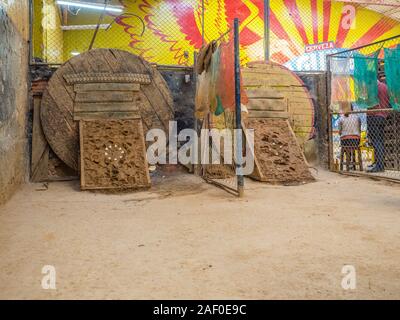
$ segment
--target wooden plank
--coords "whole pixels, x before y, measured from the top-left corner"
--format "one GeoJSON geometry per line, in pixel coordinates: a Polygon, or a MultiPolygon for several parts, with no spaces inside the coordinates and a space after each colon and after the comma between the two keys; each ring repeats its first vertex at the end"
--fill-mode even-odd
{"type": "Polygon", "coordinates": [[[276,99],[280,99],[284,98],[284,95],[278,91],[277,90],[273,90],[269,88],[263,88],[261,89],[252,89],[246,90],[246,95],[247,93],[248,98],[261,98],[276,99]]]}
{"type": "Polygon", "coordinates": [[[312,103],[312,97],[307,94],[304,89],[300,90],[296,90],[296,89],[293,91],[282,92],[282,94],[286,95],[290,95],[291,100],[294,102],[298,101],[299,102],[304,102],[309,104],[312,103]]]}
{"type": "MultiPolygon", "coordinates": [[[[254,137],[254,144],[249,143],[250,140],[248,134],[246,125],[244,121],[242,121],[242,129],[244,133],[245,137],[249,144],[250,150],[252,154],[254,161],[255,169],[254,167],[253,173],[249,176],[254,179],[262,181],[266,179],[261,169],[262,168],[255,151],[255,143],[256,137],[254,137]]],[[[254,132],[254,134],[258,134],[256,133],[254,132]]]]}
{"type": "Polygon", "coordinates": [[[268,63],[255,61],[253,62],[249,62],[246,66],[246,68],[257,69],[263,69],[270,70],[274,69],[274,66],[268,63]]]}
{"type": "Polygon", "coordinates": [[[141,90],[140,89],[141,85],[137,83],[89,83],[85,84],[75,84],[74,87],[74,91],[77,92],[103,91],[132,91],[136,92],[141,90]]]}
{"type": "Polygon", "coordinates": [[[299,84],[298,80],[294,78],[288,77],[284,75],[272,75],[270,76],[262,74],[251,74],[243,72],[243,82],[245,86],[254,84],[258,83],[273,86],[271,85],[288,86],[298,86],[299,84]]]}
{"type": "Polygon", "coordinates": [[[300,124],[298,125],[294,124],[293,127],[294,131],[300,133],[309,134],[312,128],[311,123],[309,126],[305,126],[300,124]]]}
{"type": "Polygon", "coordinates": [[[297,125],[302,124],[310,124],[310,119],[308,114],[304,115],[300,115],[294,114],[291,118],[297,125]]]}
{"type": "Polygon", "coordinates": [[[279,111],[284,112],[288,110],[287,104],[287,100],[285,99],[249,99],[248,105],[248,109],[251,111],[256,111],[254,110],[263,111],[279,111]]]}
{"type": "Polygon", "coordinates": [[[151,186],[151,179],[149,169],[149,165],[147,155],[146,140],[143,125],[142,119],[141,121],[140,118],[137,120],[136,120],[141,137],[140,141],[141,143],[140,149],[143,154],[144,161],[144,165],[146,176],[146,182],[148,186],[151,186]]]}
{"type": "MultiPolygon", "coordinates": [[[[148,74],[140,73],[123,73],[101,72],[83,72],[77,73],[64,74],[63,77],[68,84],[87,83],[132,83],[149,84],[152,82],[151,78],[148,74]]],[[[93,63],[92,57],[89,52],[86,56],[86,62],[90,65],[90,60],[93,63]]],[[[98,70],[96,66],[91,66],[93,68],[98,70]]],[[[102,66],[106,66],[103,63],[102,66]]]]}
{"type": "Polygon", "coordinates": [[[85,159],[85,155],[84,140],[83,138],[84,134],[84,121],[79,121],[79,142],[80,146],[79,163],[80,179],[81,189],[83,190],[86,184],[85,177],[85,168],[83,159],[85,159]]]}
{"type": "Polygon", "coordinates": [[[74,119],[75,121],[86,120],[92,120],[111,119],[109,120],[116,119],[131,120],[136,119],[140,119],[141,117],[139,112],[81,112],[74,114],[74,119]]]}
{"type": "Polygon", "coordinates": [[[313,106],[312,104],[308,103],[297,103],[289,102],[289,106],[288,107],[291,113],[295,113],[296,110],[297,114],[299,112],[304,112],[309,114],[314,111],[313,106]]]}
{"type": "Polygon", "coordinates": [[[280,68],[269,69],[267,68],[246,68],[242,70],[243,75],[244,74],[246,74],[246,76],[249,76],[257,74],[258,75],[265,75],[266,77],[270,77],[276,75],[282,75],[284,71],[280,68]]]}
{"type": "Polygon", "coordinates": [[[289,129],[289,131],[294,140],[292,141],[295,141],[297,145],[298,150],[300,151],[305,164],[308,166],[306,167],[310,167],[303,151],[303,149],[298,142],[296,135],[289,121],[287,119],[286,123],[289,129]]]}
{"type": "MultiPolygon", "coordinates": [[[[280,89],[279,91],[283,94],[288,94],[292,95],[294,93],[301,93],[301,95],[294,94],[296,95],[293,96],[297,97],[301,96],[308,97],[307,91],[306,87],[300,86],[286,86],[284,87],[280,87],[280,89]]],[[[273,87],[277,87],[279,86],[275,86],[273,87]]]]}
{"type": "Polygon", "coordinates": [[[308,110],[302,110],[301,109],[297,110],[289,111],[289,112],[291,116],[291,117],[298,116],[303,116],[307,118],[309,122],[312,122],[313,118],[311,117],[310,116],[310,112],[309,108],[308,110]]]}
{"type": "Polygon", "coordinates": [[[49,151],[49,147],[46,139],[42,129],[40,118],[40,107],[41,99],[38,97],[34,97],[33,102],[33,118],[32,141],[32,146],[31,169],[31,182],[42,182],[48,180],[48,169],[49,151]]]}
{"type": "Polygon", "coordinates": [[[91,91],[89,92],[78,92],[76,95],[75,99],[75,103],[78,102],[93,102],[91,103],[100,102],[132,102],[134,97],[133,92],[127,91],[91,91]]]}
{"type": "Polygon", "coordinates": [[[283,112],[265,111],[251,111],[249,115],[249,118],[276,118],[287,119],[289,118],[289,114],[287,112],[283,112]]]}
{"type": "Polygon", "coordinates": [[[138,111],[138,107],[134,103],[120,102],[115,102],[93,103],[85,103],[81,102],[79,103],[75,103],[74,106],[74,115],[75,113],[86,112],[136,112],[138,111]]]}

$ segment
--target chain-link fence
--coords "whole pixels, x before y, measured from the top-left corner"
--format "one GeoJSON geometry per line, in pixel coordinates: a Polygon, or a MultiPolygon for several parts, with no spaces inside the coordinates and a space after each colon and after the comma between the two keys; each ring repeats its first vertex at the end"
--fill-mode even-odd
{"type": "Polygon", "coordinates": [[[83,1],[77,0],[66,1],[52,0],[33,0],[32,56],[35,62],[41,62],[51,64],[61,64],[74,56],[93,48],[112,48],[125,50],[141,56],[150,62],[161,64],[189,66],[193,65],[193,54],[195,49],[199,49],[202,45],[201,20],[201,1],[193,0],[178,1],[140,0],[87,0],[83,1]]]}
{"type": "Polygon", "coordinates": [[[345,1],[315,0],[284,0],[284,1],[270,1],[270,17],[271,33],[270,38],[271,60],[284,65],[294,71],[326,71],[326,57],[331,54],[365,45],[400,34],[400,24],[391,13],[397,11],[400,4],[395,1],[386,1],[385,5],[380,4],[368,5],[372,1],[345,1]]]}
{"type": "Polygon", "coordinates": [[[72,57],[91,48],[114,48],[126,50],[142,56],[148,61],[164,65],[192,66],[194,62],[194,52],[198,52],[202,46],[217,38],[232,28],[232,20],[237,17],[240,21],[241,51],[241,63],[267,59],[280,63],[295,71],[320,71],[326,69],[326,56],[344,49],[357,47],[399,34],[400,24],[390,13],[399,5],[371,6],[351,2],[323,0],[243,0],[239,1],[223,0],[106,0],[65,0],[31,0],[33,5],[32,54],[36,61],[52,64],[60,64],[72,57]]]}
{"type": "Polygon", "coordinates": [[[233,28],[233,19],[239,17],[241,21],[240,29],[241,33],[241,62],[244,64],[250,61],[263,60],[265,56],[264,27],[264,4],[261,0],[254,3],[249,1],[205,0],[106,0],[73,0],[69,1],[51,0],[32,0],[33,8],[32,55],[35,63],[60,64],[77,55],[92,48],[113,48],[125,50],[141,56],[150,62],[165,65],[193,66],[194,60],[194,53],[199,51],[201,47],[233,28]]]}
{"type": "Polygon", "coordinates": [[[400,35],[352,50],[344,51],[328,57],[330,100],[330,142],[331,170],[357,174],[364,174],[386,178],[400,180],[400,86],[400,35]]]}

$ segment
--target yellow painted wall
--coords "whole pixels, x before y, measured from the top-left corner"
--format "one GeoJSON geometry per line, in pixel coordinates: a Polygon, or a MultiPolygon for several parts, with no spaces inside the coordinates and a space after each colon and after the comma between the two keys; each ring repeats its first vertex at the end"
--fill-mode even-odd
{"type": "Polygon", "coordinates": [[[43,57],[46,62],[51,63],[58,63],[63,60],[63,32],[61,29],[61,20],[60,13],[57,6],[53,0],[43,0],[42,18],[43,38],[43,57]]]}
{"type": "MultiPolygon", "coordinates": [[[[314,52],[311,56],[305,52],[306,46],[326,42],[333,42],[337,50],[359,46],[400,34],[400,23],[378,13],[356,5],[355,20],[350,30],[343,28],[345,4],[338,1],[316,0],[273,0],[271,4],[271,60],[283,64],[293,70],[320,70],[325,64],[322,58],[326,52],[314,52]]],[[[126,50],[143,57],[150,62],[171,65],[193,65],[193,53],[198,51],[202,44],[201,29],[201,0],[118,0],[124,8],[124,15],[116,19],[109,31],[100,30],[94,47],[115,48],[126,50]],[[128,13],[138,15],[145,22],[145,32],[141,36],[142,26],[140,21],[128,13]]],[[[264,59],[263,0],[214,0],[205,2],[205,41],[209,42],[232,28],[233,17],[238,17],[240,21],[241,53],[242,63],[264,59]]],[[[54,5],[54,0],[33,0],[44,3],[42,12],[35,10],[35,20],[42,21],[42,29],[35,24],[34,36],[42,42],[42,54],[48,61],[61,63],[72,57],[72,52],[85,52],[88,48],[95,30],[69,31],[60,31],[60,8],[54,5]]],[[[81,9],[77,15],[69,14],[67,23],[73,25],[96,24],[101,11],[89,9],[81,9]]],[[[105,16],[104,23],[110,23],[116,16],[110,13],[105,16]]],[[[35,55],[40,53],[41,47],[35,43],[35,55]]]]}
{"type": "MultiPolygon", "coordinates": [[[[363,45],[400,34],[400,23],[381,14],[355,5],[355,19],[350,29],[345,27],[346,10],[345,3],[338,1],[316,0],[273,0],[271,4],[271,59],[294,70],[317,70],[325,63],[312,61],[319,58],[318,54],[324,55],[323,51],[314,53],[314,58],[305,53],[305,47],[323,42],[333,42],[338,50],[363,45]]],[[[201,0],[119,0],[125,8],[124,13],[134,13],[142,18],[146,26],[145,33],[141,35],[142,28],[139,20],[135,17],[124,15],[116,21],[109,32],[101,31],[94,47],[107,47],[123,49],[142,56],[149,61],[161,64],[184,65],[193,65],[193,53],[199,50],[202,44],[201,29],[201,0]]],[[[264,43],[263,0],[214,0],[205,2],[205,41],[208,42],[217,38],[231,28],[234,17],[238,17],[240,21],[241,53],[242,63],[263,59],[264,55],[264,43]]],[[[94,30],[88,31],[68,31],[64,41],[64,59],[70,58],[70,51],[85,51],[89,44],[94,30]]],[[[85,17],[91,25],[96,21],[94,12],[82,10],[77,16],[71,16],[71,24],[85,24],[85,17]]],[[[110,22],[113,17],[110,13],[105,21],[110,22]]]]}
{"type": "MultiPolygon", "coordinates": [[[[65,61],[71,58],[73,52],[77,52],[81,53],[87,51],[89,47],[94,34],[95,30],[69,30],[63,32],[63,45],[64,53],[63,57],[65,61]]],[[[123,32],[117,26],[113,26],[107,31],[100,29],[97,35],[93,48],[110,48],[108,47],[119,49],[126,50],[126,43],[129,43],[130,37],[127,33],[123,32]]]]}
{"type": "Polygon", "coordinates": [[[43,58],[44,41],[43,40],[43,28],[42,24],[43,16],[43,0],[33,0],[34,19],[33,20],[33,36],[32,43],[33,55],[34,57],[43,58]]]}
{"type": "Polygon", "coordinates": [[[33,57],[41,58],[44,62],[53,63],[61,63],[63,60],[63,32],[61,29],[61,18],[59,9],[54,0],[33,0],[33,10],[34,14],[33,23],[32,47],[33,51],[33,57]]]}

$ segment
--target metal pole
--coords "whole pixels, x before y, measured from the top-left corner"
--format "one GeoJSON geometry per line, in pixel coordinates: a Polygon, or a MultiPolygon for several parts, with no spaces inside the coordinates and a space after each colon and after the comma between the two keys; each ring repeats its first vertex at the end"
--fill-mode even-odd
{"type": "Polygon", "coordinates": [[[97,36],[99,30],[103,20],[106,11],[107,5],[108,7],[109,0],[105,0],[104,3],[104,7],[102,12],[100,16],[95,30],[89,46],[88,50],[91,50],[92,49],[97,36]]]}
{"type": "MultiPolygon", "coordinates": [[[[197,54],[198,53],[194,52],[193,57],[194,61],[193,66],[193,76],[194,86],[197,94],[198,77],[197,70],[197,54]]],[[[194,125],[194,129],[196,133],[197,138],[199,137],[198,120],[196,116],[196,110],[194,110],[193,115],[194,125]]],[[[193,163],[192,164],[192,172],[190,173],[194,173],[196,175],[200,176],[200,168],[198,164],[198,160],[197,162],[193,163]]],[[[201,153],[200,149],[196,150],[197,154],[197,155],[196,159],[199,160],[201,157],[201,153]]]]}
{"type": "Polygon", "coordinates": [[[33,7],[33,0],[29,0],[29,64],[32,64],[33,62],[33,58],[34,54],[33,49],[33,26],[34,22],[33,7]]]}
{"type": "Polygon", "coordinates": [[[242,171],[242,136],[241,113],[241,93],[240,70],[240,50],[239,27],[239,19],[235,17],[234,24],[234,43],[235,65],[235,102],[236,124],[236,165],[238,185],[238,189],[239,197],[242,197],[244,194],[244,179],[242,171]]]}
{"type": "Polygon", "coordinates": [[[269,61],[270,59],[270,0],[264,0],[264,45],[265,61],[269,61]]]}
{"type": "Polygon", "coordinates": [[[328,154],[329,170],[331,171],[335,171],[334,164],[333,151],[334,153],[333,146],[333,137],[332,118],[333,114],[332,114],[330,105],[331,103],[331,79],[332,81],[331,66],[332,58],[331,56],[327,56],[326,65],[327,70],[326,77],[326,87],[327,97],[327,101],[328,129],[328,136],[329,134],[328,141],[328,148],[329,156],[328,154]]]}
{"type": "Polygon", "coordinates": [[[201,18],[202,22],[202,46],[206,45],[205,44],[205,9],[204,0],[202,0],[202,20],[201,18]]]}

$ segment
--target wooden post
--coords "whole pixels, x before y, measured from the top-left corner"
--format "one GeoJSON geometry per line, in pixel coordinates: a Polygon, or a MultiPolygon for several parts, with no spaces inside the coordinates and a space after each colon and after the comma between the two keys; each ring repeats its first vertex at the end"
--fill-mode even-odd
{"type": "Polygon", "coordinates": [[[31,182],[42,182],[48,180],[48,169],[49,151],[49,147],[46,139],[42,130],[40,118],[40,111],[41,97],[33,97],[33,116],[32,147],[31,170],[31,182]]]}

